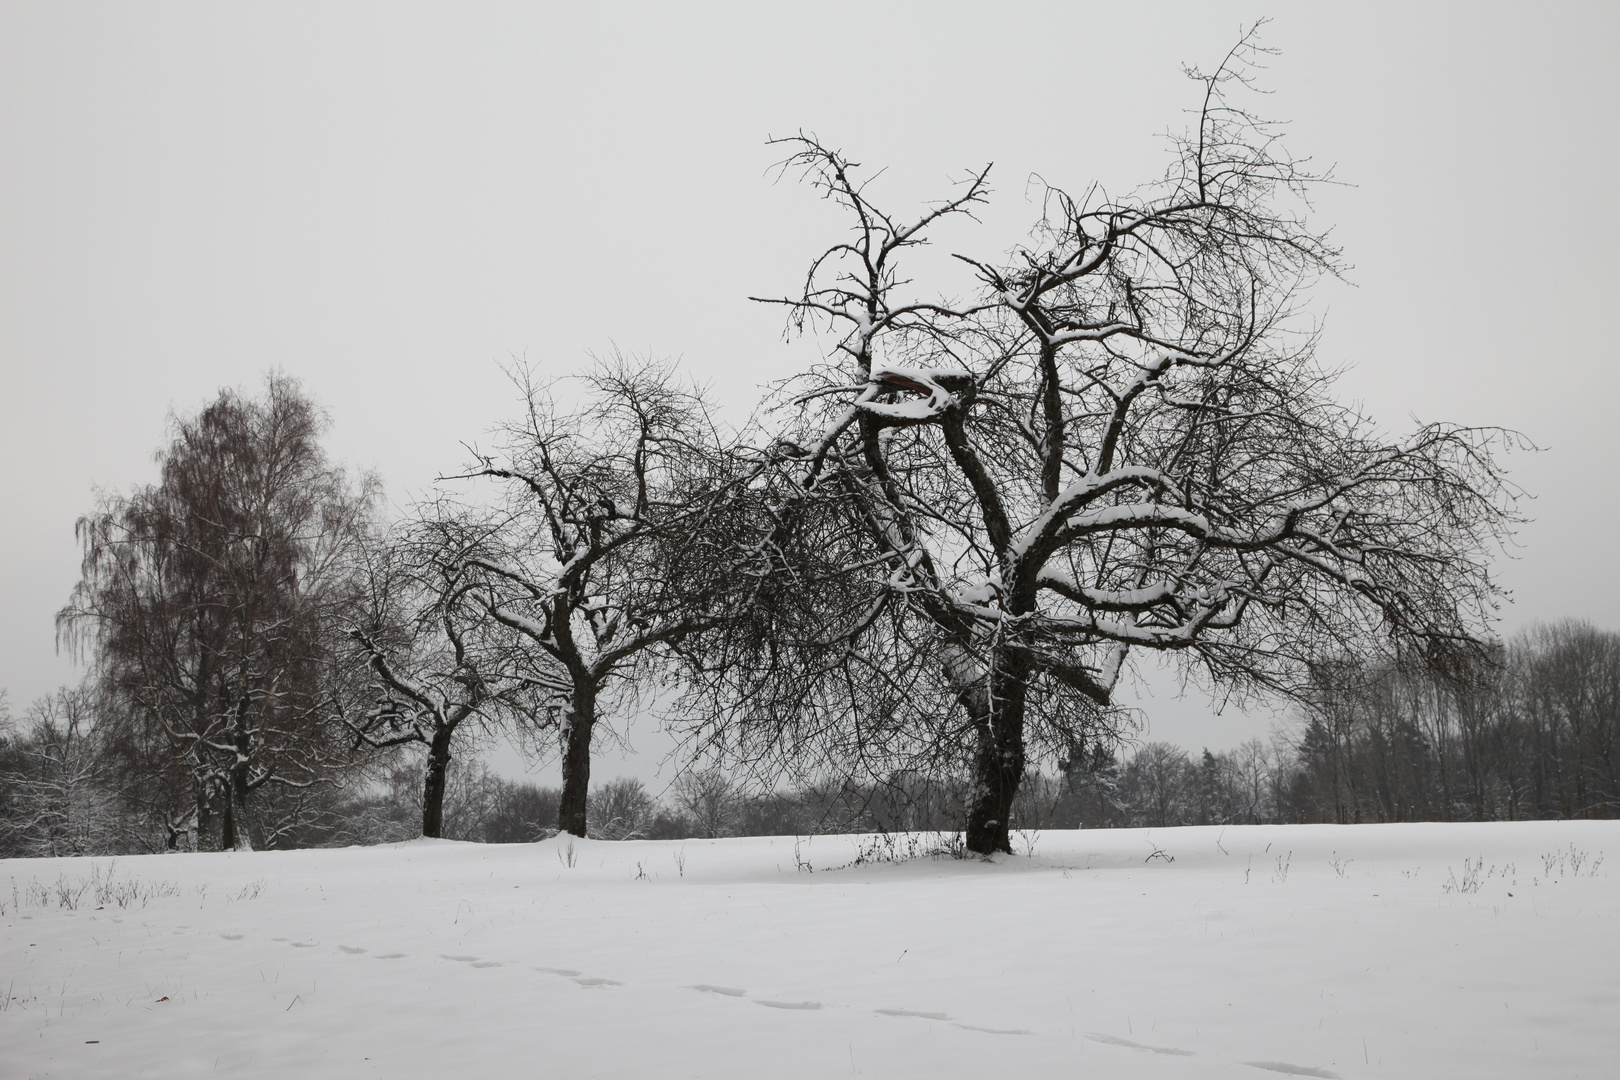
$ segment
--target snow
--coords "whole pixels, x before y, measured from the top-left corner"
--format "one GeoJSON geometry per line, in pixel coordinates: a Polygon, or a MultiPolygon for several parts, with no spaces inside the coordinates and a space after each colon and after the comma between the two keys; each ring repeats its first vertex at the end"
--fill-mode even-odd
{"type": "Polygon", "coordinates": [[[1054,522],[1067,519],[1099,492],[1136,481],[1168,483],[1164,473],[1159,470],[1146,467],[1128,466],[1113,469],[1105,473],[1090,472],[1080,477],[1064,489],[1050,507],[1021,530],[1011,549],[1014,558],[1022,558],[1034,541],[1045,534],[1054,522]]]}
{"type": "MultiPolygon", "coordinates": [[[[866,402],[860,406],[865,412],[881,417],[905,421],[922,421],[930,419],[943,409],[943,406],[936,407],[934,397],[927,399],[909,399],[901,402],[889,403],[866,402]]],[[[948,396],[945,400],[945,404],[949,403],[948,396]]]]}
{"type": "Polygon", "coordinates": [[[862,410],[874,415],[904,421],[921,421],[930,419],[952,406],[956,399],[953,393],[940,384],[942,380],[958,380],[964,383],[972,382],[970,373],[960,369],[914,368],[880,364],[872,367],[870,387],[897,386],[928,395],[922,399],[909,399],[894,403],[873,402],[864,397],[857,405],[862,410]]]}
{"type": "Polygon", "coordinates": [[[1603,1077],[1616,1069],[1620,890],[1605,853],[1620,855],[1620,822],[1218,827],[1042,833],[1018,838],[1020,853],[991,863],[921,856],[897,862],[854,860],[927,848],[928,838],[827,837],[488,846],[426,841],[368,849],[0,861],[0,1075],[7,1077],[436,1077],[465,1075],[718,1077],[941,1076],[1265,1077],[1603,1077]],[[100,910],[91,885],[66,909],[55,892],[88,882],[93,871],[103,884],[100,910]]]}

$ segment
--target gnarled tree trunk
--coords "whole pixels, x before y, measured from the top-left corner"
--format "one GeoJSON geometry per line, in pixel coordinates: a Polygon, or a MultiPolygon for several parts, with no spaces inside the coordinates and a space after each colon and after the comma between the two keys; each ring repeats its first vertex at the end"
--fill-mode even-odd
{"type": "Polygon", "coordinates": [[[1010,853],[1010,820],[1013,803],[1024,775],[1026,760],[1024,725],[1026,698],[1024,665],[1013,664],[1003,655],[986,681],[962,696],[980,738],[974,763],[974,797],[970,808],[964,841],[968,850],[977,854],[1010,853]]]}
{"type": "Polygon", "coordinates": [[[559,808],[559,830],[582,838],[587,835],[587,802],[589,789],[591,740],[595,717],[594,694],[576,692],[565,719],[562,769],[563,784],[559,808]]]}
{"type": "Polygon", "coordinates": [[[422,834],[423,838],[443,838],[443,809],[448,767],[451,760],[450,744],[453,731],[442,727],[435,731],[429,746],[429,751],[425,767],[423,801],[422,834]]]}

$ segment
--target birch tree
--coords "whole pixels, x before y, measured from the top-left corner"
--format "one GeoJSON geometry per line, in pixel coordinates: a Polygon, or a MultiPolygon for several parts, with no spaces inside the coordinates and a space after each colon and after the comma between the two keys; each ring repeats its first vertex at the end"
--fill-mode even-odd
{"type": "Polygon", "coordinates": [[[206,843],[218,821],[218,843],[225,848],[252,848],[248,800],[267,785],[307,788],[342,762],[343,745],[332,730],[336,618],[356,599],[353,554],[369,527],[377,495],[375,480],[364,478],[357,485],[328,461],[319,442],[325,419],[293,379],[272,374],[262,398],[250,399],[228,390],[195,417],[176,419],[172,444],[159,454],[160,480],[127,496],[110,495],[77,525],[84,552],[82,579],[58,620],[60,634],[92,655],[110,748],[120,757],[128,790],[169,830],[171,842],[187,830],[206,843]]]}
{"type": "MultiPolygon", "coordinates": [[[[1212,74],[1189,71],[1201,102],[1164,178],[1122,198],[1045,189],[1045,212],[1026,244],[1002,260],[956,255],[970,282],[966,301],[922,291],[907,261],[945,220],[968,217],[988,196],[989,167],[972,172],[947,199],[906,217],[882,207],[858,164],[813,136],[784,139],[788,167],[846,214],[848,233],[813,261],[801,292],[777,299],[796,327],[837,343],[826,363],[789,386],[792,416],[774,450],[782,468],[773,537],[822,536],[800,577],[840,593],[839,609],[805,619],[816,597],[764,614],[753,633],[778,654],[798,651],[793,693],[771,693],[764,656],[729,676],[747,722],[829,739],[845,747],[954,755],[976,781],[965,840],[973,852],[1009,851],[1008,813],[1032,754],[1067,754],[1103,725],[1131,655],[1170,653],[1197,679],[1240,693],[1293,694],[1314,657],[1406,651],[1442,666],[1481,648],[1498,595],[1488,559],[1512,524],[1514,492],[1494,460],[1504,434],[1435,422],[1395,438],[1334,397],[1333,377],[1314,360],[1315,329],[1301,303],[1313,278],[1340,272],[1340,252],[1306,218],[1305,193],[1322,178],[1289,156],[1276,128],[1240,106],[1258,49],[1251,32],[1212,74]]],[[[771,555],[791,568],[794,553],[783,546],[771,555]]]]}

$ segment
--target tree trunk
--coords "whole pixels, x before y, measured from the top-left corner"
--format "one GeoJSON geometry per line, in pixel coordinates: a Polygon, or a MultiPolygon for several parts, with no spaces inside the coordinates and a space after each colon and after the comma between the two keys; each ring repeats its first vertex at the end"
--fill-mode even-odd
{"type": "Polygon", "coordinates": [[[222,817],[221,850],[253,851],[253,844],[248,827],[245,809],[247,790],[246,766],[232,769],[229,776],[227,796],[222,817]]]}
{"type": "Polygon", "coordinates": [[[976,854],[1010,853],[1010,819],[1012,806],[1023,778],[1026,763],[1024,737],[1025,684],[1021,667],[1010,671],[1003,656],[988,679],[990,685],[964,695],[964,702],[982,734],[975,762],[975,794],[969,812],[965,841],[967,849],[976,854]]]}
{"type": "Polygon", "coordinates": [[[228,792],[221,816],[222,828],[220,845],[221,851],[233,850],[236,842],[236,822],[234,810],[234,800],[228,792]]]}
{"type": "Polygon", "coordinates": [[[559,808],[559,831],[583,838],[587,835],[587,802],[589,786],[591,737],[595,719],[593,695],[576,693],[565,720],[562,768],[563,784],[559,808]]]}
{"type": "Polygon", "coordinates": [[[252,851],[253,845],[247,825],[245,809],[248,791],[249,767],[253,746],[247,720],[250,698],[244,693],[238,699],[234,709],[232,737],[236,752],[234,761],[227,773],[227,795],[223,820],[222,849],[252,851]]]}
{"type": "Polygon", "coordinates": [[[422,837],[427,838],[443,838],[443,808],[448,766],[451,760],[450,745],[452,730],[440,727],[436,729],[430,744],[425,770],[422,816],[422,837]]]}
{"type": "Polygon", "coordinates": [[[208,785],[204,784],[198,791],[196,796],[195,839],[191,849],[194,853],[204,851],[207,843],[211,842],[212,826],[212,818],[208,785]]]}

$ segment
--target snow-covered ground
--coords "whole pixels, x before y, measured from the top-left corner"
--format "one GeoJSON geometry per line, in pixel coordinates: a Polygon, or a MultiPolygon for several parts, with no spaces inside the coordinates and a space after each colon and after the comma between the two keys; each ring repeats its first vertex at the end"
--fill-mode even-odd
{"type": "Polygon", "coordinates": [[[1041,833],[995,864],[930,857],[852,864],[859,854],[904,854],[913,842],[834,837],[631,843],[559,841],[504,847],[426,841],[364,849],[106,859],[0,861],[0,1077],[801,1077],[860,1076],[1177,1077],[1611,1077],[1620,1072],[1620,822],[1190,828],[1041,833]]]}

